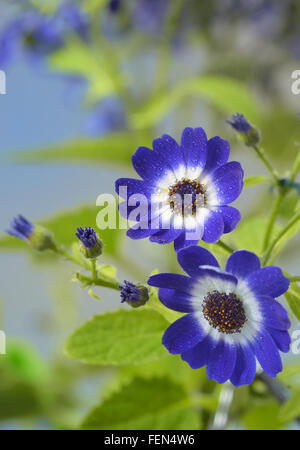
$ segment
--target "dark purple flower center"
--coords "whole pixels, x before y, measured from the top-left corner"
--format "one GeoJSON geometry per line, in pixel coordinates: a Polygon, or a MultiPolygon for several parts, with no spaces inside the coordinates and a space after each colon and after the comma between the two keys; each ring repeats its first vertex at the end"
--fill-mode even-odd
{"type": "Polygon", "coordinates": [[[169,193],[169,200],[172,211],[181,215],[195,215],[198,206],[204,206],[206,203],[206,190],[204,186],[200,184],[199,180],[192,180],[184,178],[169,188],[168,195],[169,193]]]}
{"type": "Polygon", "coordinates": [[[213,291],[208,293],[204,300],[203,307],[203,313],[205,318],[213,328],[215,328],[220,332],[228,334],[239,333],[247,320],[243,305],[240,299],[233,293],[227,294],[217,291],[213,291]]]}

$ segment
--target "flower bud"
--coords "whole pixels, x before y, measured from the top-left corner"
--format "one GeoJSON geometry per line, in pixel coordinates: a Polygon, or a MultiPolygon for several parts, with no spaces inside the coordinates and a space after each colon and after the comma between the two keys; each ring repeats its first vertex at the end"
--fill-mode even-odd
{"type": "Polygon", "coordinates": [[[121,291],[121,303],[127,302],[128,304],[134,308],[144,305],[149,299],[149,294],[148,289],[144,286],[140,284],[136,285],[128,281],[124,280],[124,285],[120,285],[119,288],[121,291]]]}
{"type": "Polygon", "coordinates": [[[54,246],[53,236],[51,232],[43,227],[29,222],[26,218],[21,215],[19,215],[10,222],[11,229],[6,230],[7,233],[13,236],[26,241],[35,249],[39,251],[43,251],[50,248],[53,248],[54,246]]]}
{"type": "Polygon", "coordinates": [[[90,227],[87,227],[84,229],[78,226],[76,235],[80,241],[80,249],[82,253],[85,257],[90,259],[92,258],[96,258],[102,254],[103,246],[103,242],[98,236],[94,229],[90,227]]]}
{"type": "Polygon", "coordinates": [[[250,124],[242,114],[237,113],[232,116],[231,121],[227,119],[227,123],[229,123],[235,131],[239,134],[240,138],[244,141],[245,145],[252,147],[257,145],[260,143],[261,137],[259,129],[250,124]]]}

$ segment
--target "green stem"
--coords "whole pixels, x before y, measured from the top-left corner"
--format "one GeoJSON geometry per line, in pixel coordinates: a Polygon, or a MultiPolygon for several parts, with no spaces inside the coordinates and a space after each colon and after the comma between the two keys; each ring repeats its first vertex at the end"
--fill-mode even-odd
{"type": "Polygon", "coordinates": [[[275,200],[273,208],[269,219],[264,238],[263,247],[263,251],[265,251],[269,244],[272,233],[276,218],[278,214],[281,203],[283,199],[284,195],[283,191],[279,191],[279,192],[275,200]]]}
{"type": "Polygon", "coordinates": [[[265,155],[262,149],[257,146],[253,146],[253,147],[256,152],[258,156],[264,164],[272,176],[276,185],[279,185],[279,179],[273,168],[271,164],[265,155]]]}
{"type": "Polygon", "coordinates": [[[290,282],[300,282],[300,276],[291,276],[290,278],[289,276],[290,282]]]}
{"type": "Polygon", "coordinates": [[[84,268],[89,270],[90,268],[88,264],[79,259],[75,256],[70,253],[64,249],[60,247],[54,246],[52,249],[56,254],[61,256],[77,265],[79,265],[84,268]]]}
{"type": "Polygon", "coordinates": [[[98,277],[96,266],[96,258],[92,258],[94,259],[91,259],[91,265],[92,279],[96,281],[98,277]]]}
{"type": "Polygon", "coordinates": [[[234,249],[229,246],[222,241],[220,239],[217,243],[218,246],[223,249],[230,254],[232,254],[234,251],[234,249]]]}
{"type": "Polygon", "coordinates": [[[287,224],[274,238],[268,248],[267,248],[265,253],[262,258],[262,265],[266,265],[274,248],[277,244],[288,231],[300,220],[300,212],[294,216],[287,224]]]}
{"type": "Polygon", "coordinates": [[[219,404],[214,417],[213,423],[211,427],[212,430],[224,430],[228,423],[229,416],[229,412],[234,396],[235,388],[228,380],[223,386],[220,393],[219,400],[219,404]]]}
{"type": "Polygon", "coordinates": [[[292,170],[290,179],[293,183],[294,182],[300,169],[300,149],[298,153],[298,154],[295,160],[292,170]]]}
{"type": "Polygon", "coordinates": [[[95,285],[96,286],[100,286],[113,289],[119,291],[119,288],[120,282],[112,278],[108,277],[101,277],[101,276],[96,279],[93,278],[89,276],[84,275],[80,273],[76,273],[76,278],[81,282],[87,286],[95,285]]]}

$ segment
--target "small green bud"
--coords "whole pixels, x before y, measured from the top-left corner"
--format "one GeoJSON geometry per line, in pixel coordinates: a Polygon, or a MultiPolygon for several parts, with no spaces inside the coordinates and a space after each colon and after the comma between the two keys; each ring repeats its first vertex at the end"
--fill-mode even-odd
{"type": "Polygon", "coordinates": [[[34,249],[38,250],[39,251],[43,251],[49,249],[54,248],[55,244],[54,245],[53,235],[50,231],[41,226],[37,225],[35,225],[34,229],[31,235],[29,236],[28,241],[34,249]]]}

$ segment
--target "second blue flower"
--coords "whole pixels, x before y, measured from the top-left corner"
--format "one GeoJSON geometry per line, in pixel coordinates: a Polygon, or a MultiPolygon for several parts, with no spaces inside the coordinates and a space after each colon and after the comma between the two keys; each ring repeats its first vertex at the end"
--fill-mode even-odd
{"type": "Polygon", "coordinates": [[[228,142],[217,136],[207,140],[205,131],[201,128],[185,128],[183,132],[180,146],[171,136],[165,135],[153,141],[153,150],[145,147],[139,147],[132,157],[133,166],[141,179],[121,178],[116,181],[116,192],[126,201],[120,204],[119,210],[121,215],[132,220],[130,216],[140,201],[141,195],[147,200],[148,208],[133,220],[137,222],[126,234],[133,239],[149,238],[153,242],[166,244],[174,241],[175,250],[197,243],[200,239],[208,243],[216,243],[224,233],[229,233],[234,229],[240,220],[240,212],[235,208],[229,205],[240,195],[243,185],[243,170],[239,162],[228,162],[230,147],[228,142]]]}

